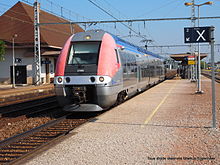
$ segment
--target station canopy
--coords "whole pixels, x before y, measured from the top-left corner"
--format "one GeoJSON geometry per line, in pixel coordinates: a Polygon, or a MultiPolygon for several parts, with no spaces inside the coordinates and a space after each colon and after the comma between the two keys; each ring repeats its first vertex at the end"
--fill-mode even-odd
{"type": "MultiPolygon", "coordinates": [[[[176,61],[183,61],[186,57],[193,56],[197,57],[198,59],[198,54],[197,53],[193,54],[188,53],[184,54],[173,54],[169,56],[176,61]]],[[[208,55],[204,53],[200,53],[200,56],[201,60],[206,57],[208,56],[208,55]]]]}

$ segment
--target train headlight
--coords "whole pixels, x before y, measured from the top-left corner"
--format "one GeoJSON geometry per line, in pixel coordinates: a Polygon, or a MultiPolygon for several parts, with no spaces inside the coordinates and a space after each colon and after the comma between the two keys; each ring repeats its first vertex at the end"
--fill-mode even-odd
{"type": "Polygon", "coordinates": [[[59,82],[57,83],[62,83],[63,79],[62,77],[58,77],[57,81],[59,82]]]}
{"type": "Polygon", "coordinates": [[[99,81],[102,82],[104,81],[104,77],[99,77],[99,81]]]}

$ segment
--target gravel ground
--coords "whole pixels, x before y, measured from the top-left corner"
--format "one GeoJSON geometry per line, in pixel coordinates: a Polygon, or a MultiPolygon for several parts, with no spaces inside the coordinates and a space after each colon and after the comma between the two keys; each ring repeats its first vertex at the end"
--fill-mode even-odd
{"type": "MultiPolygon", "coordinates": [[[[72,136],[25,164],[31,165],[48,164],[86,165],[85,164],[95,165],[111,164],[135,164],[139,165],[154,164],[184,164],[188,165],[195,164],[219,164],[220,160],[220,139],[219,122],[218,129],[211,128],[211,95],[210,91],[211,81],[203,77],[202,88],[205,93],[201,95],[193,94],[196,89],[195,83],[191,83],[187,80],[168,80],[124,103],[120,105],[108,112],[98,117],[97,120],[92,121],[73,131],[72,136]]],[[[217,106],[217,121],[220,121],[220,84],[216,84],[217,106]]]]}
{"type": "Polygon", "coordinates": [[[27,118],[24,116],[20,116],[22,117],[10,118],[0,118],[0,141],[10,137],[21,133],[29,130],[36,127],[46,123],[52,119],[48,117],[43,117],[27,118]]]}

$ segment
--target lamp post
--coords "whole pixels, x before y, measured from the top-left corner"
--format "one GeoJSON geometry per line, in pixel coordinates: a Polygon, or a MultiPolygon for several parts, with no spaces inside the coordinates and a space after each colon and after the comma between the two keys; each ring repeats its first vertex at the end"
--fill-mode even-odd
{"type": "MultiPolygon", "coordinates": [[[[197,66],[198,70],[198,80],[197,89],[196,93],[198,94],[202,94],[203,92],[201,88],[201,62],[200,49],[200,45],[198,42],[198,62],[197,66]]],[[[198,27],[199,27],[200,11],[200,6],[207,5],[211,5],[214,3],[210,1],[200,4],[195,4],[193,0],[192,3],[185,3],[186,6],[197,6],[198,8],[198,19],[197,17],[198,21],[198,27]]]]}
{"type": "Polygon", "coordinates": [[[12,88],[15,88],[15,56],[14,45],[15,39],[17,36],[17,34],[14,34],[12,37],[12,81],[13,79],[12,84],[12,88]]]}

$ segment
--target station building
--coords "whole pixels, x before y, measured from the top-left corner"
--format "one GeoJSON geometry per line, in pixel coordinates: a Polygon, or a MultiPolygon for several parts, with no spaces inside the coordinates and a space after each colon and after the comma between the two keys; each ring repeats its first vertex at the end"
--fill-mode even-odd
{"type": "MultiPolygon", "coordinates": [[[[23,81],[27,84],[34,84],[34,76],[35,72],[34,67],[34,11],[33,7],[21,2],[18,2],[11,8],[2,15],[0,17],[0,40],[4,41],[6,46],[5,51],[4,60],[0,62],[0,83],[9,84],[11,83],[13,50],[14,50],[15,60],[15,79],[17,84],[24,84],[23,81]]],[[[41,51],[41,75],[43,83],[48,83],[53,82],[54,73],[57,59],[62,47],[67,39],[71,34],[84,31],[81,27],[75,24],[71,25],[64,24],[62,25],[44,25],[40,27],[41,51]]],[[[69,22],[64,19],[40,10],[40,23],[69,22]]]]}

